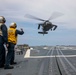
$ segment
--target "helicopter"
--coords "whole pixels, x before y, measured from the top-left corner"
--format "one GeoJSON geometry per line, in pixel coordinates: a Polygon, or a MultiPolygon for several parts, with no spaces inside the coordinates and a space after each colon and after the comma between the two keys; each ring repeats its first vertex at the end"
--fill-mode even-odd
{"type": "Polygon", "coordinates": [[[33,16],[29,14],[26,14],[27,17],[33,19],[41,21],[43,21],[43,23],[39,23],[38,26],[38,28],[39,30],[42,25],[42,31],[37,32],[40,34],[44,34],[42,35],[47,34],[48,34],[49,29],[50,30],[52,31],[56,30],[56,29],[58,26],[49,21],[51,20],[63,15],[63,14],[58,12],[54,12],[50,18],[46,20],[33,16]]]}

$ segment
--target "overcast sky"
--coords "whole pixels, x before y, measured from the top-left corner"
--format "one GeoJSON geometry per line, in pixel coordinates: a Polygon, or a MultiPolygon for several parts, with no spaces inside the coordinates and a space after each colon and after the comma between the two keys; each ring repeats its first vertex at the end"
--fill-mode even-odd
{"type": "Polygon", "coordinates": [[[76,0],[0,0],[0,15],[5,17],[7,22],[6,23],[6,24],[8,28],[11,22],[16,22],[17,24],[17,28],[18,26],[17,30],[18,29],[23,28],[25,33],[21,37],[19,34],[18,40],[18,44],[29,44],[30,46],[41,45],[76,45],[76,0]],[[38,34],[38,31],[41,31],[41,29],[39,30],[37,29],[38,25],[38,23],[40,23],[42,22],[37,20],[31,19],[26,17],[26,14],[30,14],[37,17],[45,20],[53,17],[53,18],[56,17],[56,13],[59,13],[64,14],[62,16],[58,17],[55,19],[50,20],[52,23],[57,25],[59,27],[54,31],[48,31],[48,34],[44,35],[44,36],[40,34],[38,34]]]}

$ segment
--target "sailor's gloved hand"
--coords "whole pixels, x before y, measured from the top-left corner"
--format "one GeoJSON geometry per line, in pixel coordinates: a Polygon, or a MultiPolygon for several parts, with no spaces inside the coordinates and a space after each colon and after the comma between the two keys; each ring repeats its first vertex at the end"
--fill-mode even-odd
{"type": "Polygon", "coordinates": [[[6,47],[10,46],[8,45],[10,44],[6,44],[6,47]]]}

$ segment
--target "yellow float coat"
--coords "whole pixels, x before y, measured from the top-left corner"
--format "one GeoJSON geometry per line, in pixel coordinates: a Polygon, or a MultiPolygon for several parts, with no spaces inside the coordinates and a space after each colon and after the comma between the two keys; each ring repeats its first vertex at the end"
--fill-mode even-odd
{"type": "Polygon", "coordinates": [[[17,28],[9,28],[8,31],[8,42],[12,42],[10,43],[16,44],[17,42],[16,29],[17,28]]]}

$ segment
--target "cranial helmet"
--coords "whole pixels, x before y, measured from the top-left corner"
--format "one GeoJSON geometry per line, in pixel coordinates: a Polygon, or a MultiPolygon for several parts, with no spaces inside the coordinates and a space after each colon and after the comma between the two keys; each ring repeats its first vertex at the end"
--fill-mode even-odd
{"type": "Polygon", "coordinates": [[[6,19],[2,16],[0,16],[0,23],[5,23],[6,21],[6,19]]]}
{"type": "Polygon", "coordinates": [[[14,22],[10,24],[10,27],[12,27],[16,28],[17,26],[18,25],[14,22]]]}

